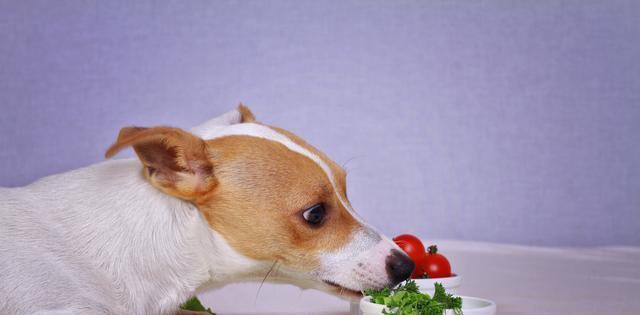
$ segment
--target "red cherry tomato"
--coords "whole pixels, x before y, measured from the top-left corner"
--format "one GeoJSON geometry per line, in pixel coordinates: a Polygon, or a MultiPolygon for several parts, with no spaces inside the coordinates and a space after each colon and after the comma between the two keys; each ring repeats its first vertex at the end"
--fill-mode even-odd
{"type": "Polygon", "coordinates": [[[421,268],[428,278],[436,278],[451,277],[451,267],[449,261],[442,255],[437,252],[437,245],[432,245],[428,247],[428,251],[422,259],[421,264],[421,268]]]}
{"type": "Polygon", "coordinates": [[[421,278],[424,272],[421,267],[422,261],[425,254],[425,250],[424,246],[420,240],[415,236],[408,234],[403,234],[393,238],[394,242],[412,259],[416,266],[410,278],[421,278]]]}

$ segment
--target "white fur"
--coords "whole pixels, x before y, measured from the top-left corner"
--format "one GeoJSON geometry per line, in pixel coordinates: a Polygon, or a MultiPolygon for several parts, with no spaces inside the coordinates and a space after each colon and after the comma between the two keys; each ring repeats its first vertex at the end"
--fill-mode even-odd
{"type": "Polygon", "coordinates": [[[373,229],[365,225],[361,229],[354,232],[350,241],[343,247],[335,251],[322,253],[321,256],[321,262],[323,267],[320,276],[323,280],[328,280],[341,286],[357,291],[369,288],[378,288],[384,286],[388,286],[391,280],[386,271],[386,259],[393,249],[397,249],[400,253],[404,253],[394,242],[385,236],[380,234],[373,229]]]}
{"type": "Polygon", "coordinates": [[[264,269],[263,265],[238,254],[216,233],[210,229],[193,205],[163,194],[148,184],[140,173],[140,163],[136,160],[115,160],[43,179],[26,187],[0,190],[0,214],[3,224],[0,234],[0,314],[32,314],[38,311],[60,311],[71,314],[168,314],[176,311],[179,304],[187,299],[200,287],[209,283],[223,283],[252,276],[252,271],[264,269]]]}
{"type": "Polygon", "coordinates": [[[242,115],[236,108],[223,114],[219,116],[209,120],[191,129],[192,133],[199,136],[204,139],[211,139],[207,135],[211,133],[213,129],[214,130],[222,126],[227,126],[240,123],[242,120],[242,115]]]}

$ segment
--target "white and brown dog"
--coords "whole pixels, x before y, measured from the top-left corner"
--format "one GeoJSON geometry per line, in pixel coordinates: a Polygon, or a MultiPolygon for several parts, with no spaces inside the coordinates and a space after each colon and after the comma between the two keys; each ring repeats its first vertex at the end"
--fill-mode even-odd
{"type": "Polygon", "coordinates": [[[287,131],[257,123],[248,108],[242,106],[189,131],[174,128],[124,128],[105,156],[110,157],[126,147],[132,146],[139,159],[113,160],[42,179],[26,187],[0,189],[0,314],[171,314],[177,312],[180,304],[197,293],[232,282],[262,279],[269,273],[269,281],[285,282],[338,294],[395,285],[409,276],[415,265],[390,241],[362,222],[354,212],[347,198],[344,170],[322,153],[287,131]]]}

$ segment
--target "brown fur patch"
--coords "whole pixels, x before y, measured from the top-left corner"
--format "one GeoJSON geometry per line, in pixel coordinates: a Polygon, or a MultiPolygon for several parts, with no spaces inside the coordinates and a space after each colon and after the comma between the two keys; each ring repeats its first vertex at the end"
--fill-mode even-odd
{"type": "Polygon", "coordinates": [[[331,170],[334,176],[337,185],[344,200],[348,202],[346,194],[346,173],[343,168],[338,165],[325,154],[296,135],[286,130],[276,127],[270,126],[266,126],[288,137],[290,140],[318,156],[321,160],[325,162],[331,170]]]}
{"type": "Polygon", "coordinates": [[[214,161],[214,168],[218,183],[217,187],[209,194],[207,199],[197,205],[213,229],[222,234],[232,247],[248,257],[260,260],[277,260],[293,268],[310,269],[317,266],[319,261],[319,253],[339,248],[349,241],[351,233],[360,225],[340,203],[325,173],[314,161],[289,149],[281,143],[249,136],[228,136],[221,138],[207,141],[210,153],[214,161]],[[324,203],[328,215],[321,227],[311,227],[302,219],[302,211],[318,203],[324,203]]]}

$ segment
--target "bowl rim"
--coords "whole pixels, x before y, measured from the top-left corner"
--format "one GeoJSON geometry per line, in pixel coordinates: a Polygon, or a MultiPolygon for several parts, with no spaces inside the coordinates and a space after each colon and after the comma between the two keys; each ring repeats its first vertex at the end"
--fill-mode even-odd
{"type": "MultiPolygon", "coordinates": [[[[462,277],[458,275],[453,276],[444,278],[434,278],[412,279],[420,288],[420,292],[424,292],[429,293],[435,291],[434,284],[437,283],[441,283],[446,289],[450,290],[454,290],[462,286],[462,277]]],[[[451,293],[455,293],[455,291],[451,293]]]]}
{"type": "MultiPolygon", "coordinates": [[[[466,310],[481,310],[496,307],[496,303],[494,301],[483,298],[469,296],[459,295],[454,295],[457,297],[461,297],[463,300],[463,304],[465,299],[470,300],[475,300],[483,302],[485,302],[488,304],[487,306],[468,309],[466,310]]],[[[365,303],[366,303],[382,307],[386,307],[384,305],[371,302],[371,296],[365,296],[360,299],[360,303],[358,304],[365,303]]],[[[464,311],[465,309],[463,306],[462,310],[464,311]]]]}
{"type": "Polygon", "coordinates": [[[445,279],[450,281],[451,280],[458,279],[462,279],[462,276],[458,274],[452,273],[453,274],[449,277],[433,278],[420,278],[410,279],[408,280],[419,281],[423,281],[425,280],[438,282],[438,280],[445,279]]]}

